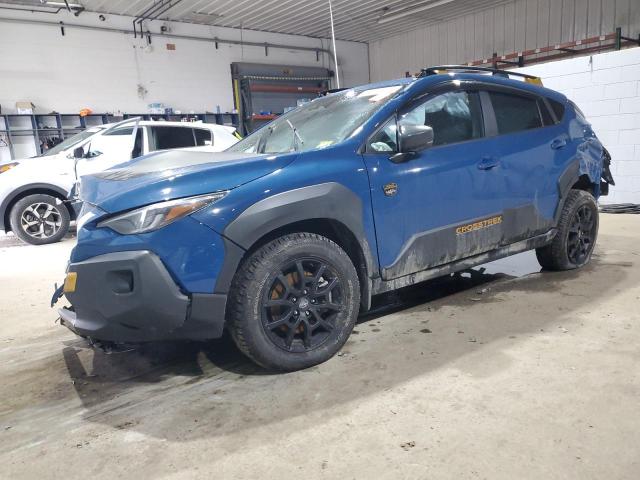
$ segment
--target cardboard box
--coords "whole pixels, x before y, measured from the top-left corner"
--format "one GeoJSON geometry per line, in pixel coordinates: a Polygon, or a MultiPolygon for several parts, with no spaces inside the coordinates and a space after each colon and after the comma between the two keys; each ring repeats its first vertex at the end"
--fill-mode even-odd
{"type": "Polygon", "coordinates": [[[153,114],[160,115],[165,113],[165,106],[163,103],[155,102],[156,103],[152,103],[148,104],[148,113],[153,114]]]}
{"type": "Polygon", "coordinates": [[[20,102],[16,102],[16,106],[17,114],[33,114],[35,109],[35,105],[31,102],[23,101],[18,101],[20,102]]]}

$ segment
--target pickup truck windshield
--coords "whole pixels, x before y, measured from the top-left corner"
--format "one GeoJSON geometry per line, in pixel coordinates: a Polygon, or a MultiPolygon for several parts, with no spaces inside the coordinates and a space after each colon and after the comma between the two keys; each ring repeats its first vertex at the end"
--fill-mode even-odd
{"type": "Polygon", "coordinates": [[[329,147],[346,139],[385,103],[402,89],[404,85],[394,85],[376,88],[351,89],[316,99],[280,117],[247,137],[227,150],[233,152],[256,153],[285,153],[295,151],[303,151],[329,147]]]}
{"type": "Polygon", "coordinates": [[[103,128],[92,128],[83,131],[66,139],[57,145],[43,153],[41,156],[48,156],[55,155],[68,149],[72,147],[95,134],[103,128]]]}

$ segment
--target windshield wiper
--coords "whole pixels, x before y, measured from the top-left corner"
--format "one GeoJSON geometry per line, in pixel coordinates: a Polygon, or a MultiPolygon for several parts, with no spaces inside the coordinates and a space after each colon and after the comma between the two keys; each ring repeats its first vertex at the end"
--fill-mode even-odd
{"type": "MultiPolygon", "coordinates": [[[[269,125],[265,127],[267,131],[260,139],[256,149],[258,153],[265,153],[266,144],[268,137],[272,135],[274,131],[274,125],[269,125]]],[[[293,147],[295,151],[299,151],[299,145],[303,145],[304,143],[297,130],[291,122],[287,119],[284,120],[293,132],[293,147]]]]}
{"type": "Polygon", "coordinates": [[[292,130],[294,135],[293,142],[294,149],[295,151],[299,151],[299,144],[303,146],[304,142],[300,136],[297,130],[290,121],[291,120],[285,119],[286,123],[289,125],[292,130]]]}
{"type": "Polygon", "coordinates": [[[267,129],[268,133],[261,136],[258,142],[258,144],[256,148],[256,152],[259,153],[265,153],[266,143],[267,138],[273,133],[273,126],[268,124],[265,128],[267,129]]]}

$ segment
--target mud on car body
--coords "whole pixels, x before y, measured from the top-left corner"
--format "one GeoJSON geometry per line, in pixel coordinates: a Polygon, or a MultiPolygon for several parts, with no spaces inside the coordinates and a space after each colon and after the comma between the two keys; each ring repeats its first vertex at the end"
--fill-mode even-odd
{"type": "Polygon", "coordinates": [[[64,326],[93,341],[120,343],[175,339],[216,339],[227,328],[241,350],[261,366],[284,370],[304,368],[327,360],[341,348],[354,326],[358,313],[368,309],[374,295],[534,248],[542,266],[548,269],[579,268],[589,261],[599,228],[596,200],[613,182],[608,169],[609,156],[576,106],[563,95],[500,72],[450,68],[425,71],[420,77],[356,87],[320,98],[281,117],[222,153],[170,152],[149,155],[133,164],[83,178],[81,191],[84,207],[79,219],[78,242],[72,253],[64,287],[54,296],[54,302],[63,292],[72,305],[59,311],[64,326]]]}

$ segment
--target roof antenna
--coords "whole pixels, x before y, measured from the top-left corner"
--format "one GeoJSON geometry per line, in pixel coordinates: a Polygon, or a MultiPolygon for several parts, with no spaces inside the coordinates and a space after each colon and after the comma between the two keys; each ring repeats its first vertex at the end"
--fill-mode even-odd
{"type": "Polygon", "coordinates": [[[334,61],[336,72],[336,76],[337,88],[340,88],[340,82],[338,62],[337,58],[336,43],[335,37],[334,24],[332,8],[332,4],[331,0],[328,0],[330,13],[331,28],[333,47],[334,61]]]}

